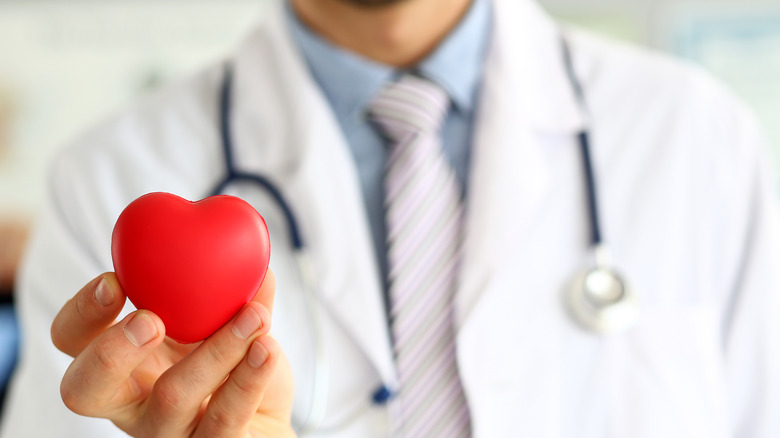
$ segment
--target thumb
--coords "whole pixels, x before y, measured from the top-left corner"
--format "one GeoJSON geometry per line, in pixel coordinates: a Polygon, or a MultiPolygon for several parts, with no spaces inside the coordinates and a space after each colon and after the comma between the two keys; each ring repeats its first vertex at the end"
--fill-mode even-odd
{"type": "Polygon", "coordinates": [[[275,277],[272,270],[269,268],[261,285],[253,299],[253,301],[258,302],[268,309],[268,310],[273,315],[273,308],[275,293],[275,277]]]}

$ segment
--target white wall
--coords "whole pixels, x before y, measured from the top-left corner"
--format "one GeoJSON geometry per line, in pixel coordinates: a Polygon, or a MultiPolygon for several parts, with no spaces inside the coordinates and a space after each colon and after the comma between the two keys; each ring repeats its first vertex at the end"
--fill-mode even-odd
{"type": "MultiPolygon", "coordinates": [[[[258,0],[37,0],[0,0],[0,219],[17,210],[34,216],[42,200],[45,164],[51,154],[85,128],[145,90],[226,54],[249,28],[259,12],[258,0]]],[[[758,111],[780,158],[780,0],[766,1],[736,0],[715,2],[704,0],[539,0],[557,16],[618,37],[687,57],[709,68],[731,86],[758,111]]]]}
{"type": "Polygon", "coordinates": [[[547,9],[564,20],[589,27],[614,36],[661,50],[686,58],[704,67],[724,82],[753,108],[763,125],[777,172],[780,176],[780,0],[539,0],[547,9]]]}
{"type": "Polygon", "coordinates": [[[43,1],[0,1],[0,218],[19,212],[30,217],[36,213],[43,195],[45,164],[54,151],[73,138],[82,130],[146,90],[222,57],[232,49],[256,19],[259,9],[257,0],[184,1],[168,0],[142,1],[47,0],[43,1]]]}

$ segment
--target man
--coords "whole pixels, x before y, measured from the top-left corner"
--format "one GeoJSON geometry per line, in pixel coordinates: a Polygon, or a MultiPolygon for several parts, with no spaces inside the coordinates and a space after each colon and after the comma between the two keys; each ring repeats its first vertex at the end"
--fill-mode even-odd
{"type": "Polygon", "coordinates": [[[161,93],[92,133],[58,159],[53,169],[49,206],[25,264],[20,301],[26,337],[23,357],[3,427],[4,436],[145,436],[292,436],[294,425],[307,425],[300,435],[357,437],[380,436],[772,437],[780,433],[780,370],[777,218],[757,128],[745,109],[704,75],[659,57],[558,27],[529,0],[312,1],[271,2],[262,25],[232,61],[230,124],[237,167],[267,176],[289,200],[307,240],[317,289],[313,300],[303,293],[279,207],[258,189],[236,187],[266,216],[274,245],[273,271],[254,299],[232,321],[198,346],[181,346],[166,338],[163,322],[148,310],[129,313],[112,326],[124,303],[123,291],[111,271],[108,236],[122,207],[144,192],[169,191],[194,200],[208,194],[224,173],[217,100],[225,75],[222,65],[161,93]],[[616,265],[638,291],[641,319],[624,331],[604,336],[585,331],[571,319],[559,301],[573,273],[588,265],[588,225],[578,134],[589,127],[604,231],[616,265]],[[587,103],[586,117],[567,73],[561,38],[568,43],[587,103]],[[327,372],[328,391],[317,390],[321,371],[327,372]],[[305,310],[313,303],[318,308],[316,319],[305,310]]]}

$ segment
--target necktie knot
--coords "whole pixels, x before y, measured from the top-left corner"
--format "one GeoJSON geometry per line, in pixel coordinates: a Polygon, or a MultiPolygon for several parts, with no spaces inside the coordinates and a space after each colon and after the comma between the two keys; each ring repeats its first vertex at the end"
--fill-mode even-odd
{"type": "Polygon", "coordinates": [[[449,97],[443,89],[432,81],[414,75],[405,75],[379,92],[370,105],[369,111],[372,118],[378,125],[384,134],[395,142],[401,141],[411,135],[422,133],[436,133],[440,130],[449,107],[449,97]]]}

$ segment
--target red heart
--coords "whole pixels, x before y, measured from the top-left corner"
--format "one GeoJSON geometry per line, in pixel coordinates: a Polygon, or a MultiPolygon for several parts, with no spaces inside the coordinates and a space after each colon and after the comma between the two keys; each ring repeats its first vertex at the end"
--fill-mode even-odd
{"type": "Polygon", "coordinates": [[[117,277],[128,298],[138,309],[147,309],[158,315],[164,322],[168,336],[182,343],[196,342],[206,338],[231,319],[256,293],[265,278],[270,258],[270,244],[268,232],[264,219],[251,205],[236,197],[224,195],[214,196],[195,202],[167,193],[148,193],[131,202],[120,215],[114,227],[112,238],[112,257],[117,277]]]}

